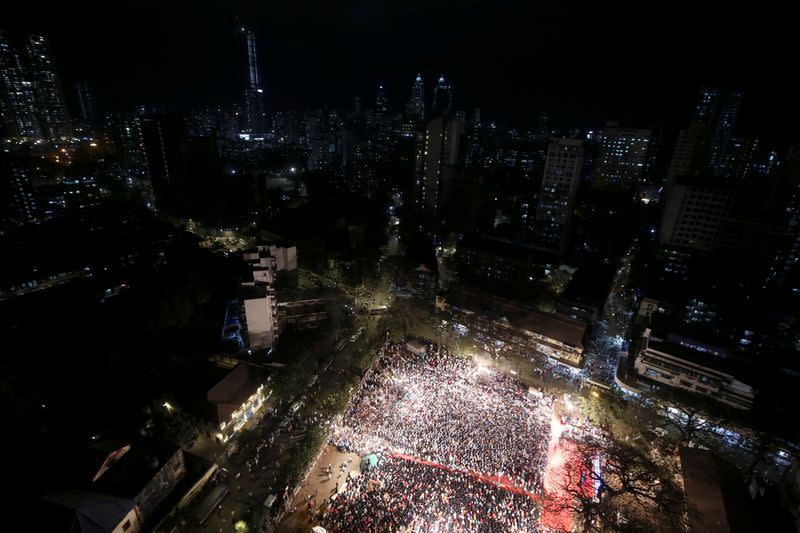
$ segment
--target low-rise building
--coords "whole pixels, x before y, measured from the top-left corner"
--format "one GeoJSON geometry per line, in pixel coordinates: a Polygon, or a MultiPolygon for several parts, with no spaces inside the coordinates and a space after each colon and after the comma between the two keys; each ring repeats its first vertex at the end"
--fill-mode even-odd
{"type": "Polygon", "coordinates": [[[634,362],[634,368],[639,375],[657,383],[703,395],[739,409],[749,409],[752,405],[755,395],[754,389],[736,378],[731,367],[726,350],[692,339],[671,334],[660,338],[648,327],[643,333],[639,349],[634,362]]]}
{"type": "Polygon", "coordinates": [[[437,296],[436,303],[437,311],[449,313],[454,321],[490,339],[510,344],[532,356],[536,354],[544,355],[560,363],[579,368],[582,364],[583,342],[586,331],[585,322],[523,306],[512,301],[491,295],[476,289],[460,288],[450,292],[445,296],[437,296]]]}
{"type": "Polygon", "coordinates": [[[43,504],[50,508],[46,514],[54,521],[42,530],[50,531],[133,532],[140,531],[156,517],[163,504],[186,475],[186,465],[181,447],[147,439],[139,438],[132,442],[100,441],[87,450],[87,464],[78,462],[82,473],[76,484],[76,489],[59,492],[43,497],[43,504]]]}
{"type": "Polygon", "coordinates": [[[263,369],[247,364],[238,364],[218,383],[207,393],[207,401],[216,408],[216,417],[222,438],[220,440],[224,441],[239,430],[261,408],[268,396],[268,392],[265,386],[267,378],[263,369]]]}
{"type": "Polygon", "coordinates": [[[37,527],[43,531],[81,533],[137,533],[142,530],[142,524],[135,501],[82,490],[70,490],[46,495],[42,500],[42,513],[36,518],[37,527]]]}

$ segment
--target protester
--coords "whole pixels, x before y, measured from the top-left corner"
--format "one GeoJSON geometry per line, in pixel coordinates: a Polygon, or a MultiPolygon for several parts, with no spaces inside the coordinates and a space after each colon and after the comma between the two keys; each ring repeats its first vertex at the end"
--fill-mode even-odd
{"type": "Polygon", "coordinates": [[[538,531],[538,506],[531,498],[479,482],[469,475],[445,471],[438,468],[388,456],[378,465],[348,484],[346,490],[333,499],[323,522],[326,527],[337,532],[393,532],[402,530],[412,532],[456,532],[509,533],[538,531]]]}
{"type": "Polygon", "coordinates": [[[342,421],[333,427],[331,443],[357,453],[388,452],[404,454],[443,465],[456,470],[488,476],[532,493],[541,494],[554,401],[546,395],[536,396],[529,394],[527,388],[511,377],[482,367],[471,359],[453,356],[445,349],[429,344],[427,352],[421,356],[409,353],[402,345],[389,345],[383,350],[376,368],[365,380],[353,399],[342,421]]]}

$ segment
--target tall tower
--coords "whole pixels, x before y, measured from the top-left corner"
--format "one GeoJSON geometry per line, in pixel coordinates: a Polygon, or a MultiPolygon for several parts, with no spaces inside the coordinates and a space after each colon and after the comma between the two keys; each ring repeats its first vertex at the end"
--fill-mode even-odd
{"type": "Polygon", "coordinates": [[[75,91],[77,103],[77,108],[81,122],[84,127],[89,127],[94,125],[96,117],[95,114],[95,101],[93,93],[87,82],[78,82],[75,86],[75,91]]]}
{"type": "Polygon", "coordinates": [[[56,139],[70,135],[71,131],[62,92],[57,77],[54,63],[51,57],[47,39],[41,35],[35,34],[28,37],[26,45],[30,66],[31,82],[33,83],[37,104],[37,113],[41,127],[42,133],[47,139],[56,139]]]}
{"type": "Polygon", "coordinates": [[[437,116],[429,121],[423,137],[419,135],[417,139],[416,189],[418,210],[434,216],[439,216],[451,197],[451,189],[460,165],[460,157],[462,138],[464,134],[465,121],[445,116],[437,116]]]}
{"type": "Polygon", "coordinates": [[[0,114],[6,134],[14,136],[38,138],[41,133],[38,118],[36,114],[36,102],[32,84],[26,73],[19,55],[10,45],[4,32],[0,31],[0,114]]]}
{"type": "Polygon", "coordinates": [[[424,120],[425,114],[425,101],[424,82],[421,73],[418,73],[412,88],[412,92],[410,105],[411,115],[418,120],[424,120]]]}
{"type": "Polygon", "coordinates": [[[263,93],[260,71],[258,65],[256,42],[255,33],[251,30],[242,27],[241,30],[245,35],[247,48],[249,81],[245,94],[246,129],[252,133],[264,133],[264,116],[263,93]]]}
{"type": "Polygon", "coordinates": [[[582,140],[570,139],[554,139],[548,146],[544,172],[536,214],[535,224],[528,223],[535,229],[539,243],[563,253],[566,248],[567,228],[570,222],[575,195],[583,167],[584,157],[584,144],[582,140]]]}
{"type": "Polygon", "coordinates": [[[733,91],[725,96],[720,100],[719,113],[715,118],[714,128],[711,131],[711,141],[709,147],[710,151],[709,156],[709,164],[714,175],[722,175],[730,148],[734,130],[743,99],[743,93],[740,91],[733,91]]]}
{"type": "Polygon", "coordinates": [[[444,76],[440,75],[435,88],[432,107],[432,113],[435,115],[448,115],[452,106],[452,88],[446,81],[444,76]]]}

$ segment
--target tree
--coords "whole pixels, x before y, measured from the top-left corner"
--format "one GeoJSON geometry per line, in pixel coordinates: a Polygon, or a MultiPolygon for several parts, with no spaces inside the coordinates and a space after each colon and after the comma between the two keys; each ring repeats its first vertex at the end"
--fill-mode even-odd
{"type": "Polygon", "coordinates": [[[585,395],[577,397],[577,402],[580,409],[594,425],[599,427],[617,437],[635,432],[638,428],[638,421],[634,412],[636,406],[632,405],[619,394],[612,391],[587,390],[585,395]]]}
{"type": "Polygon", "coordinates": [[[681,531],[686,530],[686,506],[683,492],[678,482],[678,467],[669,460],[657,458],[641,449],[615,440],[576,442],[564,465],[562,478],[543,504],[554,512],[571,511],[577,515],[581,530],[588,532],[681,531]]]}
{"type": "Polygon", "coordinates": [[[660,419],[657,425],[664,428],[671,428],[678,433],[678,444],[685,445],[692,443],[702,443],[712,449],[718,449],[722,442],[717,436],[717,432],[720,427],[737,425],[744,414],[701,395],[672,388],[660,392],[653,397],[653,406],[660,419]]]}
{"type": "Polygon", "coordinates": [[[177,446],[184,447],[191,446],[198,434],[199,421],[193,416],[172,403],[157,401],[148,405],[143,411],[147,419],[144,432],[148,436],[169,442],[177,446]]]}

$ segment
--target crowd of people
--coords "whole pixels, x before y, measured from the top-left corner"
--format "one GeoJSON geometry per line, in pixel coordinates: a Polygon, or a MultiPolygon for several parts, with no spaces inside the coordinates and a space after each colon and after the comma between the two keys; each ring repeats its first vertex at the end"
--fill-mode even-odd
{"type": "Polygon", "coordinates": [[[342,421],[334,426],[331,439],[333,444],[360,454],[381,451],[398,453],[441,464],[455,470],[493,477],[532,493],[541,494],[553,410],[552,397],[528,394],[528,389],[513,378],[483,367],[471,359],[457,357],[434,345],[428,345],[426,353],[414,354],[406,350],[402,343],[384,348],[378,364],[355,395],[342,421]]]}
{"type": "Polygon", "coordinates": [[[478,481],[468,474],[453,472],[407,460],[386,456],[377,465],[348,483],[347,488],[331,500],[323,525],[337,532],[399,531],[435,533],[444,532],[467,532],[506,533],[538,531],[538,506],[531,498],[501,489],[478,481]]]}

